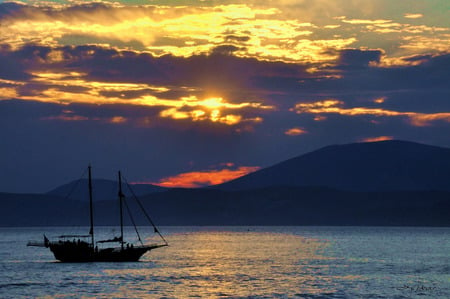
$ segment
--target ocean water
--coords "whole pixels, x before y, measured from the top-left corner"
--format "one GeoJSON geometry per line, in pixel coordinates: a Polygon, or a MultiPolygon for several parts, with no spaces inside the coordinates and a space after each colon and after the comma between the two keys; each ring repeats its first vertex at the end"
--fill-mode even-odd
{"type": "MultiPolygon", "coordinates": [[[[56,262],[48,248],[26,247],[27,240],[42,239],[42,232],[49,236],[68,232],[62,228],[0,228],[0,298],[450,298],[450,228],[342,227],[161,227],[162,231],[170,245],[147,253],[140,262],[126,263],[92,263],[68,264],[56,262]]],[[[98,233],[105,234],[112,228],[101,228],[98,233]]]]}

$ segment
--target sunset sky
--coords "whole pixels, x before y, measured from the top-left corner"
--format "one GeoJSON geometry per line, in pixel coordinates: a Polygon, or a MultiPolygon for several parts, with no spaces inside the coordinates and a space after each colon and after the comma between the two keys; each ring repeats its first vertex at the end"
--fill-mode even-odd
{"type": "Polygon", "coordinates": [[[0,172],[0,192],[44,192],[79,177],[88,163],[92,163],[94,177],[112,179],[120,168],[130,182],[192,187],[216,184],[328,145],[377,140],[398,139],[450,147],[450,2],[446,0],[351,0],[209,1],[40,1],[0,2],[0,172]]]}

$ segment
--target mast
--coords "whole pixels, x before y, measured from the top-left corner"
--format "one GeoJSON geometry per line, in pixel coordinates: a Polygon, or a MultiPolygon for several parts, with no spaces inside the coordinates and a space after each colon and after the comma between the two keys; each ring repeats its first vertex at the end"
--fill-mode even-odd
{"type": "Polygon", "coordinates": [[[121,245],[121,249],[123,250],[124,248],[123,243],[124,245],[123,238],[123,203],[122,203],[124,195],[122,191],[122,186],[121,173],[119,170],[118,174],[119,184],[119,194],[118,192],[119,197],[120,223],[121,237],[120,235],[121,245]]]}
{"type": "Polygon", "coordinates": [[[90,218],[90,229],[89,233],[91,236],[91,243],[93,249],[95,244],[94,241],[94,232],[93,213],[93,205],[92,186],[91,166],[89,163],[88,170],[88,180],[89,194],[89,198],[90,218]]]}

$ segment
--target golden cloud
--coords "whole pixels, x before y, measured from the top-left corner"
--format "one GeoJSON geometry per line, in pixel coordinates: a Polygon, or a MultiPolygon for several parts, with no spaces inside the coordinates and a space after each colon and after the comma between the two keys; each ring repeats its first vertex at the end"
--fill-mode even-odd
{"type": "MultiPolygon", "coordinates": [[[[243,4],[220,5],[213,7],[124,6],[109,6],[105,4],[102,8],[80,9],[70,10],[65,7],[45,10],[34,7],[32,11],[25,12],[19,17],[10,16],[0,28],[2,40],[16,48],[22,46],[25,42],[50,46],[84,44],[102,44],[106,46],[131,49],[135,51],[147,51],[158,56],[168,54],[186,57],[201,53],[208,53],[224,42],[238,47],[234,55],[242,57],[255,57],[259,59],[278,61],[297,61],[314,62],[327,61],[337,58],[330,49],[339,50],[353,43],[355,38],[331,37],[327,39],[305,39],[318,27],[311,23],[289,18],[280,10],[273,8],[260,8],[243,4]],[[230,34],[246,38],[229,39],[230,34]]],[[[61,61],[64,57],[56,51],[47,58],[54,62],[61,61]]],[[[338,25],[329,25],[327,29],[336,29],[338,25]]]]}
{"type": "Polygon", "coordinates": [[[261,122],[262,118],[245,118],[241,115],[233,114],[228,114],[222,115],[222,109],[227,110],[233,109],[237,110],[248,107],[260,109],[274,109],[273,106],[267,106],[260,103],[239,103],[237,104],[225,102],[222,98],[208,98],[203,100],[199,100],[194,96],[181,98],[178,107],[169,108],[160,112],[160,117],[167,117],[175,119],[190,119],[194,121],[201,121],[208,120],[229,125],[235,125],[243,121],[257,122],[261,122]],[[192,110],[185,110],[192,107],[192,110]]]}
{"type": "Polygon", "coordinates": [[[450,52],[450,34],[446,33],[447,34],[443,34],[432,36],[407,36],[403,37],[403,44],[399,46],[402,49],[406,49],[412,52],[422,53],[426,51],[430,51],[433,53],[437,53],[450,52]]]}
{"type": "Polygon", "coordinates": [[[351,108],[343,108],[344,102],[334,99],[330,99],[311,103],[297,103],[293,109],[292,107],[290,111],[294,111],[298,114],[306,113],[317,114],[337,114],[351,116],[367,115],[379,117],[385,116],[388,117],[404,116],[408,118],[412,126],[427,126],[434,121],[441,121],[450,122],[450,113],[430,113],[430,114],[414,112],[403,112],[388,110],[380,108],[355,107],[351,108]]]}
{"type": "Polygon", "coordinates": [[[365,24],[363,25],[370,24],[383,24],[391,22],[391,20],[379,19],[375,20],[361,19],[347,19],[345,18],[341,20],[342,22],[352,24],[365,24]]]}
{"type": "MultiPolygon", "coordinates": [[[[240,4],[214,5],[203,3],[181,6],[171,5],[127,5],[116,2],[99,2],[87,4],[82,1],[70,1],[64,5],[53,2],[34,2],[30,5],[23,5],[22,9],[14,14],[4,16],[0,28],[1,41],[17,48],[26,43],[31,43],[51,46],[93,44],[141,52],[149,52],[157,56],[168,54],[186,57],[202,53],[210,53],[220,45],[234,46],[233,55],[241,57],[252,57],[263,60],[274,61],[316,63],[327,63],[337,58],[336,52],[359,41],[358,32],[375,34],[360,39],[375,43],[379,39],[378,34],[396,34],[396,38],[391,40],[402,40],[407,33],[439,41],[439,50],[448,49],[448,40],[443,35],[450,29],[424,25],[399,24],[385,18],[350,18],[343,16],[347,10],[342,4],[334,1],[314,1],[309,4],[292,1],[280,1],[275,8],[267,3],[251,1],[240,4]],[[337,17],[327,19],[325,15],[337,17]]],[[[362,15],[372,16],[377,5],[365,1],[358,5],[362,15]]],[[[399,48],[411,55],[423,49],[424,44],[410,44],[399,48]]],[[[405,13],[398,15],[409,20],[423,18],[423,13],[405,13]]],[[[400,45],[389,42],[389,55],[396,56],[400,45]]],[[[55,51],[48,58],[55,62],[65,58],[55,51]]],[[[433,51],[432,43],[427,43],[427,50],[433,51]]]]}
{"type": "Polygon", "coordinates": [[[403,15],[405,16],[403,17],[410,19],[415,19],[422,18],[423,16],[423,14],[419,13],[407,13],[403,15]]]}

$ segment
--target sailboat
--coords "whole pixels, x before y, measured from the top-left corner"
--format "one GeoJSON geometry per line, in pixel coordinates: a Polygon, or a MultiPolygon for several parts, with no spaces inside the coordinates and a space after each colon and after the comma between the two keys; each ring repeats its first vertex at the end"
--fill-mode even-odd
{"type": "Polygon", "coordinates": [[[89,234],[85,235],[61,235],[55,240],[50,240],[44,235],[44,242],[30,242],[26,245],[31,246],[45,247],[50,249],[56,259],[62,262],[130,262],[137,261],[148,251],[169,245],[154,224],[141,203],[130,189],[139,206],[150,223],[163,242],[160,244],[144,244],[142,241],[133,218],[131,217],[139,242],[137,245],[125,242],[124,239],[124,232],[123,209],[124,205],[129,208],[125,201],[125,196],[122,190],[122,176],[119,170],[118,177],[119,189],[118,193],[120,217],[120,235],[111,239],[96,241],[94,231],[94,218],[93,209],[92,182],[91,167],[89,164],[88,171],[89,207],[90,215],[90,227],[89,234]],[[108,247],[101,246],[108,243],[116,243],[116,246],[108,247]]]}

